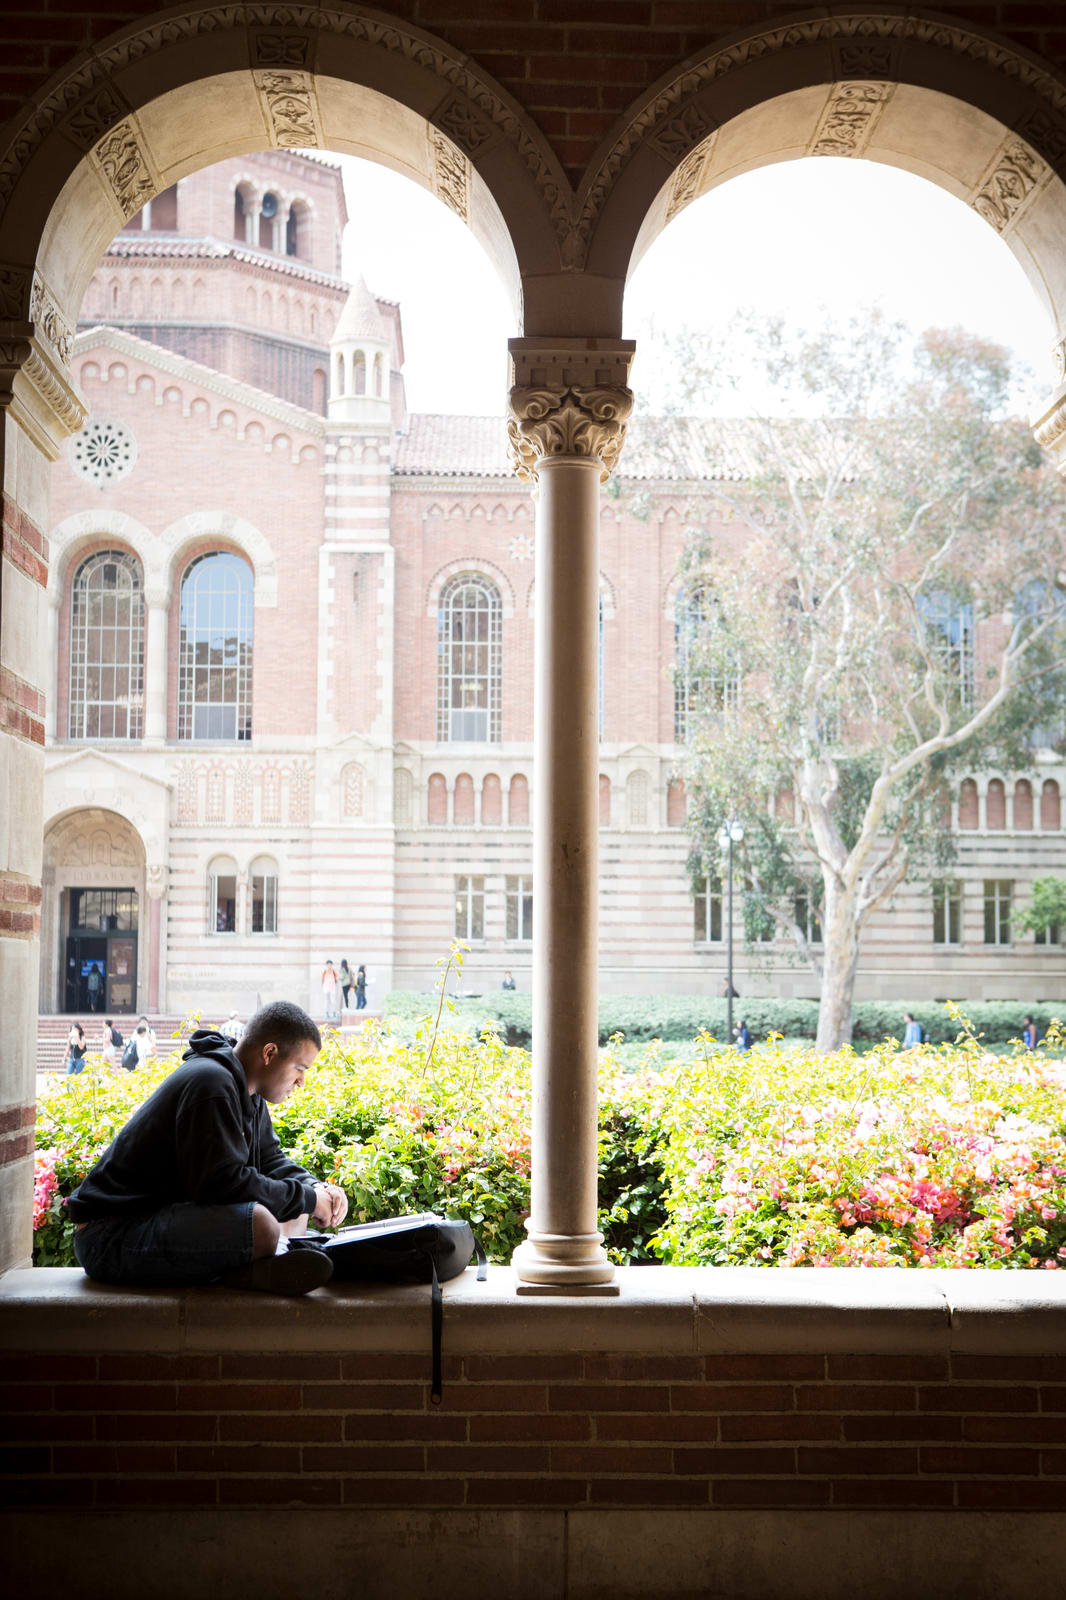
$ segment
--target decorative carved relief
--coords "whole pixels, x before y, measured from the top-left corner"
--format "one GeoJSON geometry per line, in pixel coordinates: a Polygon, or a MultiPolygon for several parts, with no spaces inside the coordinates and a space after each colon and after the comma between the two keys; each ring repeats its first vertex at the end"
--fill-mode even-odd
{"type": "Polygon", "coordinates": [[[198,785],[195,765],[190,759],[178,763],[176,777],[177,799],[177,821],[181,824],[195,824],[198,819],[198,785]]]}
{"type": "Polygon", "coordinates": [[[1052,111],[1041,108],[1033,109],[1017,123],[1016,131],[1029,145],[1036,147],[1047,161],[1057,163],[1066,158],[1066,118],[1055,115],[1052,111]]]}
{"type": "Polygon", "coordinates": [[[667,206],[666,217],[667,222],[694,200],[700,192],[705,169],[714,147],[714,141],[710,140],[690,153],[681,163],[674,174],[667,206]]]}
{"type": "Polygon", "coordinates": [[[359,819],[364,815],[365,791],[365,771],[359,763],[352,762],[346,766],[343,773],[343,815],[346,820],[359,819]]]}
{"type": "Polygon", "coordinates": [[[413,819],[413,776],[407,768],[397,768],[394,772],[394,824],[399,827],[411,827],[413,819]]]}
{"type": "Polygon", "coordinates": [[[317,106],[312,77],[309,72],[280,68],[254,71],[253,76],[267,121],[272,145],[276,147],[318,147],[321,143],[317,106]]]}
{"type": "Polygon", "coordinates": [[[31,292],[31,272],[29,268],[0,266],[0,319],[21,321],[26,318],[28,307],[27,301],[31,292]]]}
{"type": "Polygon", "coordinates": [[[234,824],[239,825],[251,825],[254,819],[254,790],[252,765],[248,762],[239,762],[236,767],[234,777],[234,824]]]}
{"type": "Polygon", "coordinates": [[[601,464],[601,481],[606,481],[615,466],[624,440],[626,424],[633,405],[632,391],[627,388],[577,388],[553,389],[516,386],[510,390],[508,432],[510,455],[515,472],[522,480],[536,481],[541,461],[549,457],[570,456],[598,459],[601,464]]]}
{"type": "Polygon", "coordinates": [[[138,139],[134,125],[131,119],[122,122],[97,144],[93,151],[93,158],[104,179],[111,189],[125,218],[129,219],[139,211],[159,187],[154,181],[138,139]]]}
{"type": "Polygon", "coordinates": [[[263,768],[261,776],[261,819],[263,823],[278,824],[281,820],[281,773],[276,765],[271,764],[263,768]]]}
{"type": "Polygon", "coordinates": [[[310,34],[292,34],[267,30],[252,30],[252,55],[253,65],[259,67],[280,67],[300,69],[308,69],[311,63],[312,39],[310,34]]]}
{"type": "Polygon", "coordinates": [[[836,56],[841,78],[872,79],[882,79],[896,76],[893,71],[895,50],[892,40],[867,38],[842,43],[837,47],[836,56]]]}
{"type": "Polygon", "coordinates": [[[60,313],[57,303],[38,274],[34,273],[31,292],[30,319],[35,325],[35,331],[46,339],[65,364],[70,364],[74,335],[73,330],[60,313]]]}
{"type": "Polygon", "coordinates": [[[151,864],[146,868],[146,889],[150,899],[159,900],[165,893],[167,888],[169,868],[165,865],[151,864]]]}
{"type": "Polygon", "coordinates": [[[883,107],[892,94],[893,85],[887,83],[858,82],[835,84],[808,150],[808,154],[814,156],[854,157],[860,155],[865,148],[883,107]]]}
{"type": "Polygon", "coordinates": [[[1052,357],[1056,379],[1061,382],[1066,378],[1066,338],[1058,342],[1053,348],[1052,357]]]}
{"type": "Polygon", "coordinates": [[[453,93],[432,116],[432,120],[466,155],[473,156],[492,138],[492,130],[465,96],[453,93]]]}
{"type": "Polygon", "coordinates": [[[650,140],[651,146],[671,160],[677,160],[683,157],[706,138],[718,126],[697,103],[690,103],[662,123],[653,133],[650,140]]]}
{"type": "Polygon", "coordinates": [[[210,767],[207,774],[206,797],[206,823],[211,824],[223,824],[225,820],[225,772],[222,766],[217,764],[210,767]]]}
{"type": "Polygon", "coordinates": [[[429,129],[429,140],[432,163],[432,181],[434,193],[464,221],[468,219],[469,163],[466,156],[443,134],[437,129],[429,129]]]}
{"type": "Polygon", "coordinates": [[[93,92],[67,121],[64,131],[82,151],[88,153],[116,124],[125,120],[130,114],[130,108],[111,83],[107,83],[93,92]]]}
{"type": "Polygon", "coordinates": [[[310,822],[311,769],[307,762],[297,761],[291,769],[289,776],[289,823],[296,825],[304,825],[310,822]]]}
{"type": "Polygon", "coordinates": [[[1028,198],[1049,176],[1050,170],[1035,152],[1019,139],[1010,139],[1005,143],[971,201],[973,208],[997,231],[1002,233],[1013,221],[1028,198]]]}

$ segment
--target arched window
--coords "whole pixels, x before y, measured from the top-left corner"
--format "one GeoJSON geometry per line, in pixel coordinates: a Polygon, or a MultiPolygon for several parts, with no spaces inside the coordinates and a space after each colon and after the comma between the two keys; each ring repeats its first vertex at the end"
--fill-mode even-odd
{"type": "Polygon", "coordinates": [[[275,249],[275,232],[279,209],[279,202],[276,194],[269,191],[264,194],[261,202],[258,243],[260,248],[271,251],[275,249]]]}
{"type": "Polygon", "coordinates": [[[276,934],[278,930],[278,866],[271,857],[262,856],[253,861],[251,869],[251,918],[250,933],[255,934],[276,934]]]}
{"type": "Polygon", "coordinates": [[[246,241],[246,234],[247,220],[244,196],[240,188],[235,188],[234,195],[233,238],[238,241],[246,241]]]}
{"type": "Polygon", "coordinates": [[[353,392],[357,395],[362,395],[366,393],[366,360],[364,352],[360,350],[355,352],[353,359],[353,392]]]}
{"type": "Polygon", "coordinates": [[[679,778],[674,778],[669,781],[667,792],[667,825],[671,827],[683,827],[687,819],[687,799],[684,781],[679,778]]]}
{"type": "Polygon", "coordinates": [[[522,774],[516,774],[512,777],[509,789],[508,822],[511,827],[529,825],[529,788],[527,778],[522,774]]]}
{"type": "Polygon", "coordinates": [[[974,606],[948,589],[936,588],[917,595],[917,608],[925,627],[927,639],[943,673],[955,687],[961,705],[965,710],[972,706],[974,697],[974,606]]]}
{"type": "Polygon", "coordinates": [[[645,827],[648,822],[648,815],[650,784],[647,772],[639,770],[630,774],[627,780],[627,799],[628,823],[630,827],[645,827]]]}
{"type": "Polygon", "coordinates": [[[489,580],[477,574],[466,574],[451,581],[441,595],[438,613],[438,739],[444,741],[498,742],[501,737],[502,659],[502,608],[499,593],[489,580]]]}
{"type": "Polygon", "coordinates": [[[312,375],[312,410],[316,413],[322,415],[326,414],[327,406],[326,372],[321,368],[314,368],[312,375]]]}
{"type": "Polygon", "coordinates": [[[376,356],[374,362],[374,393],[381,398],[386,395],[386,385],[384,356],[379,352],[376,356]]]}
{"type": "Polygon", "coordinates": [[[1034,803],[1032,787],[1028,780],[1022,779],[1016,783],[1013,800],[1013,828],[1019,831],[1032,829],[1034,820],[1034,803]]]}
{"type": "Polygon", "coordinates": [[[973,830],[979,827],[979,802],[976,782],[970,778],[962,780],[959,792],[959,830],[973,830]]]}
{"type": "Polygon", "coordinates": [[[439,773],[435,773],[430,776],[428,784],[427,820],[430,825],[447,825],[447,787],[445,777],[439,773]]]}
{"type": "Polygon", "coordinates": [[[1005,787],[1001,779],[993,779],[989,781],[986,798],[986,828],[990,830],[1003,830],[1006,826],[1006,798],[1005,787]]]}
{"type": "Polygon", "coordinates": [[[229,856],[218,856],[211,862],[208,871],[208,931],[212,934],[235,934],[237,930],[237,865],[229,856]]]}
{"type": "Polygon", "coordinates": [[[286,223],[285,253],[289,256],[299,256],[299,246],[300,226],[296,208],[291,208],[286,223]]]}
{"type": "Polygon", "coordinates": [[[496,774],[488,774],[483,782],[481,805],[481,823],[486,826],[499,826],[502,819],[502,796],[500,780],[496,774]]]}
{"type": "Polygon", "coordinates": [[[599,778],[599,826],[604,827],[609,827],[611,818],[611,781],[607,775],[601,774],[599,778]]]}
{"type": "Polygon", "coordinates": [[[179,652],[178,739],[250,741],[252,728],[253,582],[249,565],[238,555],[219,551],[196,558],[187,569],[181,585],[179,652]]]}
{"type": "Polygon", "coordinates": [[[468,773],[462,773],[456,779],[453,798],[453,821],[457,824],[472,825],[474,821],[474,786],[472,778],[468,773]]]}
{"type": "Polygon", "coordinates": [[[103,551],[90,556],[77,570],[72,590],[70,648],[69,738],[76,739],[141,739],[143,730],[144,668],[144,602],[141,566],[135,557],[122,551],[103,551]]]}
{"type": "Polygon", "coordinates": [[[717,604],[713,596],[700,587],[678,596],[675,613],[674,714],[674,735],[676,743],[683,743],[689,734],[693,716],[699,712],[730,712],[739,705],[740,681],[738,673],[710,673],[698,667],[698,647],[705,639],[713,623],[717,604]]]}
{"type": "Polygon", "coordinates": [[[1059,831],[1061,827],[1061,801],[1059,785],[1055,779],[1047,779],[1042,786],[1040,812],[1040,823],[1042,831],[1059,831]]]}
{"type": "Polygon", "coordinates": [[[345,360],[343,352],[337,352],[335,359],[335,379],[334,390],[336,395],[340,396],[346,392],[345,381],[345,360]]]}

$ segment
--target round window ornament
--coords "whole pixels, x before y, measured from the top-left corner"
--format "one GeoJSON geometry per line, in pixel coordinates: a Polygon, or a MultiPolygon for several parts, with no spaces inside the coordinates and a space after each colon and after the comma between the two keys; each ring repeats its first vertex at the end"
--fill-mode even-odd
{"type": "Polygon", "coordinates": [[[70,445],[70,459],[75,472],[85,480],[102,488],[120,481],[132,470],[137,458],[137,446],[132,431],[122,423],[93,419],[77,434],[72,437],[70,445]]]}

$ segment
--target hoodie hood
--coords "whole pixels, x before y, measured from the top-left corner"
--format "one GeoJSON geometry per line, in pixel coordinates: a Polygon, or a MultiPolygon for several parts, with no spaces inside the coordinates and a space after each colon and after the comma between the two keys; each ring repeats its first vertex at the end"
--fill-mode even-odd
{"type": "Polygon", "coordinates": [[[247,1119],[251,1114],[251,1098],[244,1070],[236,1054],[233,1041],[216,1029],[204,1028],[193,1032],[182,1058],[183,1064],[194,1059],[206,1059],[224,1067],[233,1077],[240,1096],[243,1116],[247,1119]]]}

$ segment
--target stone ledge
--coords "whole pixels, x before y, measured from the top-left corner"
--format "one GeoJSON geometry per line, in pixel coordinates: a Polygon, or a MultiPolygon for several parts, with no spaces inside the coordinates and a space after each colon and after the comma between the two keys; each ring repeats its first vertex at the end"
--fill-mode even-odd
{"type": "MultiPolygon", "coordinates": [[[[492,1267],[487,1283],[477,1283],[473,1269],[445,1286],[445,1348],[450,1354],[527,1352],[790,1353],[972,1352],[1066,1355],[1066,1277],[1038,1272],[799,1269],[627,1267],[619,1271],[620,1294],[612,1299],[518,1298],[510,1268],[492,1267]]],[[[14,1269],[0,1279],[0,1346],[7,1349],[161,1351],[424,1351],[427,1337],[428,1291],[421,1287],[335,1285],[294,1300],[208,1289],[177,1291],[120,1289],[94,1284],[76,1269],[14,1269]]]]}

